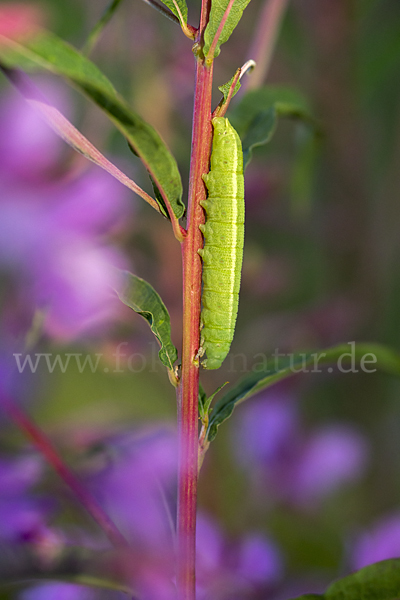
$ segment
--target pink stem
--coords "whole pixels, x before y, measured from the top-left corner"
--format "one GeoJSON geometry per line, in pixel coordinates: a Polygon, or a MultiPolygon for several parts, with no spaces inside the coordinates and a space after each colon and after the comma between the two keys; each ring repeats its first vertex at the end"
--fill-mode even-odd
{"type": "MultiPolygon", "coordinates": [[[[207,197],[202,175],[208,172],[212,138],[211,114],[212,66],[207,66],[204,60],[198,58],[196,66],[196,80],[192,135],[192,148],[189,187],[188,218],[187,235],[182,245],[183,267],[183,332],[182,371],[181,382],[178,392],[179,475],[177,528],[178,532],[177,557],[177,583],[179,600],[195,600],[196,522],[198,464],[198,411],[199,365],[195,358],[200,346],[200,323],[202,263],[197,251],[203,244],[199,225],[204,222],[204,213],[199,202],[207,197]]],[[[206,23],[209,10],[209,0],[203,0],[198,42],[200,42],[206,23]]]]}
{"type": "Polygon", "coordinates": [[[91,516],[102,529],[113,546],[117,548],[129,548],[128,542],[89,492],[84,488],[79,480],[72,471],[68,468],[52,445],[50,441],[33,421],[10,399],[1,397],[1,405],[7,412],[10,417],[32,442],[69,488],[91,516]]]}

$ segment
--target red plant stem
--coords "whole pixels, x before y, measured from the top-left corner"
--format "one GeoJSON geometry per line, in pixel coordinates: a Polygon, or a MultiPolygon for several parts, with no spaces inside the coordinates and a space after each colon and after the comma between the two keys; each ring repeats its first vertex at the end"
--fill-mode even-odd
{"type": "Polygon", "coordinates": [[[1,398],[1,405],[6,411],[10,417],[32,442],[65,483],[91,516],[94,519],[104,532],[113,546],[119,549],[129,547],[128,542],[89,492],[84,488],[79,480],[63,461],[48,439],[40,429],[11,399],[1,398]]]}
{"type": "MultiPolygon", "coordinates": [[[[204,243],[198,226],[204,222],[204,213],[199,202],[207,197],[202,175],[209,171],[209,161],[212,139],[211,110],[212,66],[207,66],[204,59],[197,58],[195,92],[192,135],[192,148],[190,169],[187,235],[182,245],[183,267],[183,339],[181,383],[178,392],[179,478],[178,483],[177,548],[177,584],[179,600],[195,600],[196,521],[198,464],[198,411],[199,365],[195,358],[199,350],[200,338],[201,283],[202,265],[198,252],[204,243]]],[[[203,2],[198,42],[200,42],[206,22],[209,9],[209,0],[203,2]]]]}

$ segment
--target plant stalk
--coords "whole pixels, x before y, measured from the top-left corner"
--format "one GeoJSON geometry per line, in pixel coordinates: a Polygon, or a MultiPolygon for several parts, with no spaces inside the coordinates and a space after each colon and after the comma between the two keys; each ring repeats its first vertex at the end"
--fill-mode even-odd
{"type": "Polygon", "coordinates": [[[83,506],[104,532],[113,546],[118,549],[129,549],[128,542],[95,499],[87,490],[77,477],[64,462],[53,446],[50,441],[40,429],[12,400],[5,397],[1,397],[0,404],[10,417],[32,442],[41,453],[45,459],[53,468],[71,491],[75,497],[83,506]]]}
{"type": "MultiPolygon", "coordinates": [[[[181,381],[178,393],[179,474],[178,478],[177,553],[177,584],[179,600],[195,600],[196,523],[198,460],[198,412],[199,362],[196,358],[200,344],[201,285],[202,265],[198,251],[203,245],[202,236],[198,226],[204,222],[204,213],[199,202],[206,198],[206,190],[201,176],[208,172],[212,140],[211,110],[212,66],[206,66],[204,59],[198,58],[196,62],[196,80],[193,118],[191,164],[190,169],[187,235],[182,244],[183,269],[183,340],[181,381]]],[[[198,43],[200,42],[208,13],[208,0],[203,3],[198,43]]]]}

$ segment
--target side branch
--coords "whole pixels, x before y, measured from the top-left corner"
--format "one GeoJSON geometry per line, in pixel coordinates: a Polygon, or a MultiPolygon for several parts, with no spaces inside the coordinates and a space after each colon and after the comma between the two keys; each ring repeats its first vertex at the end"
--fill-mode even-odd
{"type": "Polygon", "coordinates": [[[15,423],[33,443],[46,460],[54,469],[67,486],[91,516],[98,524],[106,535],[112,545],[116,548],[128,549],[129,545],[127,541],[94,498],[81,483],[78,478],[68,467],[54,448],[49,440],[35,423],[9,398],[1,397],[0,402],[1,406],[15,423]]]}

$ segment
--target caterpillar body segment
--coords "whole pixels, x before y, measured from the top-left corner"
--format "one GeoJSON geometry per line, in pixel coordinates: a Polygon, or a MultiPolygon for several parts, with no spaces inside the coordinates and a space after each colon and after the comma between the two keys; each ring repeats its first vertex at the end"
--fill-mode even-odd
{"type": "Polygon", "coordinates": [[[201,203],[206,213],[206,223],[200,227],[205,240],[204,247],[199,253],[203,261],[203,286],[201,322],[201,348],[198,355],[208,354],[202,364],[205,369],[218,369],[227,355],[233,338],[237,315],[244,242],[244,194],[243,157],[240,139],[237,133],[226,118],[217,117],[213,119],[214,133],[210,172],[203,176],[208,192],[208,198],[201,203]]]}

